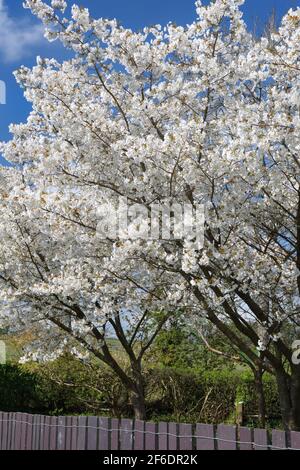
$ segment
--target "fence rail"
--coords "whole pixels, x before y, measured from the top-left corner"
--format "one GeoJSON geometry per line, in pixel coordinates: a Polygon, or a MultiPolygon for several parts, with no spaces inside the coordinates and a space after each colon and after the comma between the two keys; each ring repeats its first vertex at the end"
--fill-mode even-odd
{"type": "Polygon", "coordinates": [[[204,424],[193,425],[161,422],[155,423],[126,419],[112,419],[103,417],[87,416],[76,416],[58,417],[20,413],[10,413],[0,412],[0,450],[167,450],[171,451],[184,450],[300,450],[300,432],[288,432],[276,430],[269,432],[263,429],[251,429],[244,427],[221,425],[216,426],[204,424]]]}

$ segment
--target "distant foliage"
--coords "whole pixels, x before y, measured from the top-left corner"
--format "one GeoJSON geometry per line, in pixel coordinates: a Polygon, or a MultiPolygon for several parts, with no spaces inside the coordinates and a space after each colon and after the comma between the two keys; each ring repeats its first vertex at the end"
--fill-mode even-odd
{"type": "Polygon", "coordinates": [[[0,407],[1,411],[31,411],[39,408],[39,400],[37,390],[37,386],[38,380],[36,375],[26,370],[19,366],[5,364],[7,365],[0,365],[0,407]]]}
{"type": "MultiPolygon", "coordinates": [[[[0,409],[4,411],[23,411],[56,415],[63,414],[93,414],[120,417],[132,417],[132,410],[129,404],[128,392],[119,379],[105,366],[92,368],[69,356],[65,356],[51,363],[41,366],[34,364],[23,366],[8,365],[0,367],[0,386],[2,391],[0,398],[0,409]]],[[[172,368],[151,368],[146,367],[146,398],[147,418],[156,421],[162,420],[184,422],[199,422],[215,424],[224,422],[235,423],[235,403],[242,400],[245,405],[246,424],[252,426],[257,425],[257,406],[253,375],[246,370],[187,370],[172,368]]],[[[266,373],[264,380],[268,417],[268,425],[278,427],[280,423],[280,410],[275,379],[266,373]]]]}

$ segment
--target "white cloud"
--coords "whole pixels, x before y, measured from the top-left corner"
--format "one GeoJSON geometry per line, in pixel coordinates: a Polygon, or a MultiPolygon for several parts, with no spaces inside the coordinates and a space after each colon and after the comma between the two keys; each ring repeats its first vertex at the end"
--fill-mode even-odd
{"type": "Polygon", "coordinates": [[[33,46],[41,44],[45,41],[43,34],[43,25],[35,24],[28,19],[22,18],[14,18],[10,16],[4,0],[0,0],[0,56],[2,61],[7,62],[16,62],[30,54],[33,46]]]}

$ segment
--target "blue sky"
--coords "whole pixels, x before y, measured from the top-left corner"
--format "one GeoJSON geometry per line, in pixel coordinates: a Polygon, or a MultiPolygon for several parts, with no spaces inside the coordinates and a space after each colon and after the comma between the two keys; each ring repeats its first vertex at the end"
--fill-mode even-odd
{"type": "MultiPolygon", "coordinates": [[[[0,79],[6,83],[6,105],[0,105],[0,141],[9,139],[8,125],[12,122],[24,122],[31,106],[23,99],[23,91],[19,89],[12,74],[13,71],[23,64],[31,67],[35,62],[36,56],[53,57],[62,60],[66,57],[65,52],[60,45],[56,43],[48,44],[43,38],[39,22],[31,16],[30,12],[22,8],[22,0],[0,0],[0,79]]],[[[78,0],[78,4],[89,8],[94,17],[117,17],[123,25],[134,29],[138,29],[144,26],[159,23],[164,24],[170,21],[183,25],[192,22],[195,18],[194,0],[78,0]]],[[[275,7],[279,19],[290,8],[300,6],[300,0],[246,0],[243,8],[247,24],[251,29],[256,19],[261,26],[265,23],[271,12],[275,7]]],[[[76,0],[70,0],[69,4],[76,3],[76,0]]]]}

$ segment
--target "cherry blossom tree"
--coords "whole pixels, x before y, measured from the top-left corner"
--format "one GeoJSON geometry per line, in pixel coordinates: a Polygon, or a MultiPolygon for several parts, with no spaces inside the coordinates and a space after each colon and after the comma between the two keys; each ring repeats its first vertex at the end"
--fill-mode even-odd
{"type": "Polygon", "coordinates": [[[65,17],[66,1],[57,0],[47,3],[40,0],[27,0],[24,5],[43,21],[49,41],[58,40],[74,52],[74,58],[63,62],[39,58],[33,70],[23,67],[15,74],[33,108],[25,124],[11,126],[12,140],[3,146],[3,154],[14,166],[1,172],[1,233],[0,260],[2,312],[3,321],[18,324],[37,324],[40,329],[39,353],[47,357],[59,337],[74,339],[94,355],[102,355],[109,324],[114,325],[130,312],[141,319],[148,310],[160,312],[185,310],[187,323],[195,317],[212,322],[257,369],[267,370],[276,376],[285,429],[300,430],[300,366],[294,363],[292,345],[300,330],[299,300],[300,288],[300,200],[299,161],[300,92],[299,69],[300,9],[290,10],[283,19],[279,29],[258,40],[248,32],[240,10],[243,0],[216,0],[206,7],[196,1],[197,19],[189,26],[157,25],[137,33],[120,26],[116,20],[92,19],[87,9],[72,6],[71,19],[65,17]],[[112,214],[121,197],[148,210],[156,203],[206,205],[205,245],[197,248],[190,238],[164,240],[125,236],[123,227],[117,237],[98,237],[97,232],[100,207],[109,206],[112,214]]]}

